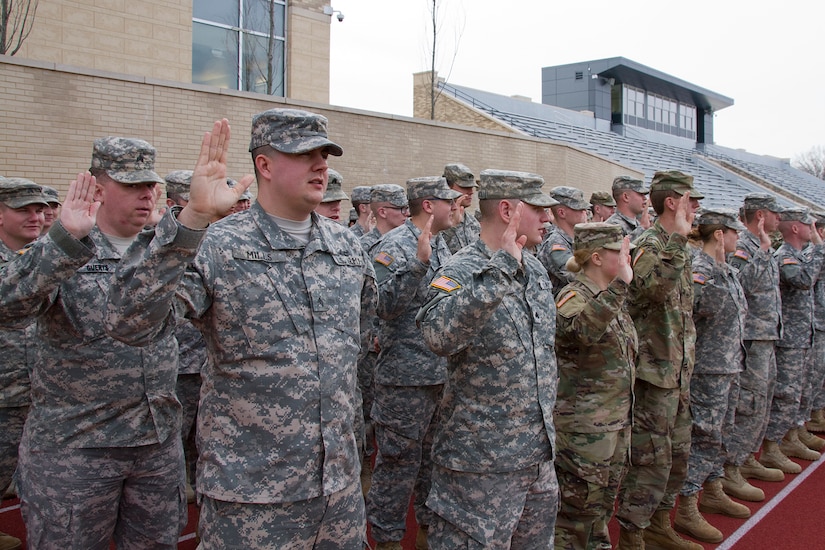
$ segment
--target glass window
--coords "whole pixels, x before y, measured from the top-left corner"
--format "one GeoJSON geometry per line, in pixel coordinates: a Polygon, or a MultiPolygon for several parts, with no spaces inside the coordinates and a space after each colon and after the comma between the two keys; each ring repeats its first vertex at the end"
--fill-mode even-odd
{"type": "Polygon", "coordinates": [[[243,89],[260,93],[283,96],[283,80],[284,68],[283,41],[272,39],[272,53],[268,55],[269,38],[247,34],[244,38],[244,60],[243,89]],[[267,59],[271,59],[271,63],[267,67],[267,59]]]}
{"type": "Polygon", "coordinates": [[[195,22],[193,26],[193,50],[192,79],[194,83],[204,84],[229,89],[238,89],[238,32],[195,22]]]}
{"type": "Polygon", "coordinates": [[[244,29],[268,35],[270,35],[270,27],[274,30],[271,34],[282,38],[285,34],[284,22],[285,22],[284,12],[285,6],[268,0],[245,0],[244,5],[245,9],[244,14],[244,29]]]}
{"type": "Polygon", "coordinates": [[[239,0],[193,0],[193,17],[197,19],[201,19],[231,26],[238,26],[239,8],[239,0]]]}

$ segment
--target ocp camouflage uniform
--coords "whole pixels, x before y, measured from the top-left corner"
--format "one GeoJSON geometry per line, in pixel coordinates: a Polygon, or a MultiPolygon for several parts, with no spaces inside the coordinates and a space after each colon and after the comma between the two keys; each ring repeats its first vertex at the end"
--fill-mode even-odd
{"type": "Polygon", "coordinates": [[[469,211],[465,210],[463,214],[463,219],[455,225],[442,231],[441,234],[450,251],[454,254],[460,249],[473,243],[478,239],[480,232],[480,223],[469,211]]]}
{"type": "Polygon", "coordinates": [[[739,399],[735,413],[734,428],[727,438],[729,463],[741,466],[750,454],[758,451],[765,436],[776,379],[775,343],[779,338],[782,321],[781,295],[779,289],[779,268],[771,249],[764,251],[760,249],[760,238],[747,230],[740,232],[735,251],[728,259],[740,282],[747,302],[747,312],[744,331],[744,345],[746,349],[744,368],[739,377],[739,399]]]}
{"type": "Polygon", "coordinates": [[[693,318],[696,328],[695,367],[690,384],[690,402],[693,419],[687,477],[681,495],[692,495],[698,493],[705,482],[721,478],[726,457],[728,435],[732,429],[739,396],[737,378],[743,369],[744,353],[743,342],[747,305],[743,291],[733,268],[724,263],[720,264],[700,249],[693,259],[693,281],[694,295],[693,318]]]}
{"type": "Polygon", "coordinates": [[[117,274],[107,308],[107,329],[138,346],[172,330],[172,303],[204,333],[209,359],[202,373],[203,382],[197,429],[199,452],[197,490],[204,498],[201,514],[201,548],[226,548],[226,543],[255,548],[283,548],[282,536],[358,549],[365,541],[363,506],[359,483],[359,456],[354,428],[359,409],[356,374],[357,355],[361,346],[359,328],[373,314],[376,296],[372,267],[351,230],[313,213],[308,243],[303,245],[282,230],[257,202],[250,209],[227,217],[204,230],[191,230],[176,222],[177,206],[159,222],[156,231],[142,234],[140,238],[148,244],[145,255],[134,245],[117,274]],[[314,521],[298,525],[302,518],[315,517],[326,506],[344,509],[343,516],[324,520],[329,527],[320,537],[314,521]],[[242,529],[244,540],[236,540],[239,527],[264,521],[297,525],[299,534],[284,535],[284,529],[242,529]]]}
{"type": "Polygon", "coordinates": [[[180,405],[175,395],[178,347],[171,332],[150,340],[145,348],[134,348],[107,336],[104,330],[105,302],[112,276],[122,257],[96,226],[81,242],[70,235],[59,221],[26,254],[6,266],[3,291],[1,319],[8,325],[25,325],[37,317],[38,352],[31,376],[32,402],[20,448],[18,487],[30,545],[40,548],[63,547],[67,536],[83,537],[73,544],[85,548],[106,548],[113,533],[119,548],[176,548],[178,535],[187,522],[183,480],[183,458],[180,440],[180,405]]]}
{"type": "Polygon", "coordinates": [[[546,269],[553,285],[554,293],[558,293],[559,290],[567,284],[573,281],[575,276],[566,269],[565,265],[568,259],[572,257],[573,243],[573,239],[557,226],[552,231],[543,241],[538,247],[536,255],[546,269]]]}
{"type": "MultiPolygon", "coordinates": [[[[21,328],[0,328],[0,491],[4,491],[10,484],[17,465],[18,449],[23,432],[23,427],[29,410],[30,398],[30,388],[29,371],[33,363],[36,347],[35,322],[21,328]]],[[[13,251],[0,240],[0,277],[5,277],[3,267],[23,252],[13,251]]]]}
{"type": "Polygon", "coordinates": [[[814,306],[813,287],[818,277],[825,255],[825,246],[813,246],[808,254],[802,250],[797,250],[787,243],[783,243],[774,254],[779,266],[782,305],[783,331],[776,348],[777,378],[765,438],[771,441],[779,441],[791,429],[810,419],[803,417],[805,408],[810,408],[811,382],[810,378],[813,365],[812,351],[814,316],[814,306]]]}
{"type": "Polygon", "coordinates": [[[640,236],[645,229],[637,219],[626,216],[617,210],[604,222],[619,225],[622,229],[624,235],[629,236],[633,240],[640,236]]]}
{"type": "Polygon", "coordinates": [[[553,522],[558,505],[558,486],[552,464],[554,433],[552,411],[556,393],[557,376],[554,352],[555,315],[551,285],[543,267],[532,255],[522,254],[522,267],[504,250],[492,252],[480,239],[448,260],[430,284],[428,302],[418,315],[425,342],[439,355],[447,356],[449,376],[433,446],[433,483],[426,505],[435,513],[428,537],[430,548],[551,548],[553,537],[553,522]]]}
{"type": "Polygon", "coordinates": [[[561,505],[556,524],[556,549],[594,549],[611,547],[607,526],[613,511],[619,485],[625,474],[630,440],[631,410],[638,340],[635,328],[625,306],[629,285],[616,277],[604,292],[584,274],[578,274],[575,279],[558,293],[558,308],[556,342],[560,379],[554,417],[557,430],[557,453],[555,462],[561,490],[561,505]]]}
{"type": "Polygon", "coordinates": [[[421,231],[408,219],[404,224],[386,233],[373,255],[380,296],[378,311],[380,347],[374,378],[374,400],[371,416],[375,426],[378,452],[367,502],[367,514],[375,541],[382,542],[401,540],[406,528],[406,515],[412,493],[417,524],[425,526],[430,524],[432,513],[425,508],[425,501],[429,492],[431,469],[430,448],[437,408],[447,376],[446,361],[432,352],[423,340],[415,325],[415,317],[419,309],[426,301],[428,286],[435,272],[452,255],[444,242],[438,235],[432,240],[432,255],[428,266],[417,259],[417,242],[421,231]]]}
{"type": "Polygon", "coordinates": [[[694,363],[695,330],[692,318],[693,295],[690,254],[685,236],[676,233],[668,234],[658,221],[638,238],[632,255],[634,276],[628,300],[629,310],[638,334],[640,344],[634,389],[635,398],[631,442],[631,463],[619,493],[618,521],[626,530],[645,529],[656,510],[671,510],[686,477],[690,442],[691,419],[689,407],[689,385],[694,363]]]}

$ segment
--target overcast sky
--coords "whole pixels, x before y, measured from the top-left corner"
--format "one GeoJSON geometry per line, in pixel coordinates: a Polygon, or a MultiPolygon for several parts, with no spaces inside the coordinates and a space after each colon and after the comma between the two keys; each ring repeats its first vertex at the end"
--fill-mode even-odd
{"type": "MultiPolygon", "coordinates": [[[[825,19],[825,3],[820,0],[789,0],[767,3],[739,0],[697,0],[680,4],[663,0],[568,0],[438,0],[440,21],[437,71],[452,83],[499,94],[528,96],[535,102],[541,102],[541,67],[621,56],[733,99],[735,104],[715,114],[715,142],[720,145],[789,159],[825,143],[825,39],[822,24],[825,19]]],[[[330,103],[337,105],[412,117],[413,73],[429,70],[432,37],[429,23],[431,0],[331,0],[332,7],[345,13],[343,23],[332,18],[330,103]]]]}

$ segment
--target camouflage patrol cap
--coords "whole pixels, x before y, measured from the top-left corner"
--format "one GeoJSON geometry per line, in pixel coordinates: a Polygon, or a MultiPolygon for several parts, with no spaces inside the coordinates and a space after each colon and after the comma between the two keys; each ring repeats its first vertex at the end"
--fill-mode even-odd
{"type": "Polygon", "coordinates": [[[550,196],[562,205],[573,210],[585,210],[590,208],[590,204],[585,201],[583,191],[577,188],[566,186],[557,186],[550,190],[550,196]]]}
{"type": "Polygon", "coordinates": [[[539,175],[523,172],[488,169],[480,173],[479,200],[498,199],[518,199],[528,204],[545,208],[559,204],[552,197],[544,193],[541,189],[544,183],[543,178],[539,175]]]}
{"type": "Polygon", "coordinates": [[[737,212],[731,209],[708,209],[702,208],[696,216],[696,223],[699,225],[720,225],[738,231],[744,230],[745,226],[739,221],[737,212]]]}
{"type": "Polygon", "coordinates": [[[161,184],[165,182],[154,170],[156,150],[147,142],[138,138],[111,137],[97,138],[94,142],[91,168],[102,170],[113,180],[119,183],[126,184],[155,182],[161,184]]]}
{"type": "Polygon", "coordinates": [[[694,177],[677,170],[670,170],[668,171],[657,171],[654,175],[650,187],[650,191],[667,190],[672,190],[683,196],[686,192],[690,192],[691,198],[700,199],[706,198],[693,185],[694,177]]]}
{"type": "Polygon", "coordinates": [[[407,195],[403,187],[395,184],[379,184],[371,187],[370,203],[379,203],[386,202],[398,207],[404,207],[408,206],[408,202],[407,195]]]}
{"type": "Polygon", "coordinates": [[[809,208],[799,207],[787,207],[780,214],[780,221],[797,221],[805,224],[809,224],[815,222],[815,218],[811,216],[809,208]]]}
{"type": "Polygon", "coordinates": [[[340,156],[344,153],[341,147],[328,139],[327,130],[327,117],[305,111],[293,109],[271,109],[257,114],[253,117],[249,152],[267,144],[280,152],[290,154],[299,154],[321,148],[325,148],[330,155],[340,156]]]}
{"type": "Polygon", "coordinates": [[[811,214],[815,219],[817,227],[818,226],[820,226],[825,225],[825,212],[819,211],[812,211],[811,214]]]}
{"type": "Polygon", "coordinates": [[[192,170],[176,170],[167,174],[164,178],[166,185],[167,196],[170,197],[177,196],[184,200],[188,201],[190,197],[190,189],[193,172],[192,170]]]}
{"type": "Polygon", "coordinates": [[[32,204],[40,204],[48,207],[48,202],[46,198],[43,194],[42,187],[29,179],[12,177],[0,180],[0,202],[13,209],[20,208],[32,204]]]}
{"type": "Polygon", "coordinates": [[[426,176],[407,180],[407,196],[408,200],[435,198],[447,200],[455,199],[463,195],[461,193],[450,188],[446,179],[442,176],[426,176]]]}
{"type": "Polygon", "coordinates": [[[450,163],[445,166],[443,176],[450,185],[454,184],[460,187],[468,188],[471,187],[478,187],[473,174],[467,166],[457,163],[450,163]]]}
{"type": "MultiPolygon", "coordinates": [[[[238,199],[238,201],[247,200],[252,200],[252,196],[251,192],[248,187],[241,195],[238,199]]],[[[227,178],[226,182],[228,187],[232,188],[236,186],[238,182],[231,178],[227,178]]]]}
{"type": "MultiPolygon", "coordinates": [[[[574,237],[573,250],[605,248],[611,250],[620,250],[624,236],[621,226],[604,222],[593,222],[589,223],[576,224],[574,227],[574,237]]],[[[636,248],[631,243],[630,248],[636,248]]]]}
{"type": "Polygon", "coordinates": [[[642,180],[631,177],[631,176],[624,175],[616,177],[613,181],[612,186],[612,191],[625,190],[631,190],[641,194],[647,194],[651,191],[644,183],[642,180]]]}
{"type": "Polygon", "coordinates": [[[369,186],[357,186],[353,188],[351,196],[351,200],[353,204],[369,204],[371,200],[371,191],[369,186]]]}
{"type": "Polygon", "coordinates": [[[592,205],[600,205],[612,207],[618,206],[615,201],[611,194],[603,191],[592,192],[589,203],[592,205]]]}
{"type": "Polygon", "coordinates": [[[42,192],[46,201],[51,205],[55,204],[60,205],[62,204],[59,199],[59,195],[58,191],[54,188],[48,186],[42,185],[42,192]]]}
{"type": "Polygon", "coordinates": [[[332,169],[328,169],[328,186],[320,203],[325,203],[338,201],[350,198],[343,192],[342,188],[343,178],[340,173],[332,169]]]}
{"type": "Polygon", "coordinates": [[[780,213],[785,209],[779,205],[774,196],[767,193],[751,193],[744,196],[743,207],[745,211],[753,211],[765,209],[775,213],[780,213]]]}

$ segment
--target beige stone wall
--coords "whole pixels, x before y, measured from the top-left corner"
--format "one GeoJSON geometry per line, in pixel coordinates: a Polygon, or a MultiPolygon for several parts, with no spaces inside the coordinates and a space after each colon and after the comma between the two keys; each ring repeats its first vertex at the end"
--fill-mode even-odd
{"type": "Polygon", "coordinates": [[[330,75],[330,25],[335,16],[323,15],[323,5],[329,5],[329,0],[296,0],[287,2],[287,97],[308,101],[323,103],[329,103],[330,75]]]}
{"type": "Polygon", "coordinates": [[[617,164],[567,146],[534,138],[417,119],[338,108],[323,104],[283,100],[267,96],[215,90],[92,71],[59,70],[52,64],[0,56],[0,116],[3,138],[0,142],[0,176],[23,176],[54,187],[64,194],[71,177],[88,168],[94,138],[113,135],[144,138],[158,148],[157,171],[162,175],[172,170],[193,167],[202,135],[217,118],[227,117],[234,127],[228,175],[238,178],[252,170],[247,149],[252,114],[274,107],[290,106],[318,112],[330,118],[330,138],[341,144],[346,153],[342,158],[330,157],[330,165],[343,174],[347,193],[356,185],[403,183],[410,177],[441,174],[446,162],[463,162],[477,173],[486,168],[521,170],[542,174],[549,188],[556,185],[574,185],[586,190],[608,189],[614,176],[635,172],[617,164]]]}
{"type": "MultiPolygon", "coordinates": [[[[499,131],[514,132],[510,128],[491,117],[470,108],[462,102],[447,94],[441,93],[436,97],[435,106],[434,120],[442,121],[460,125],[499,131]]],[[[431,73],[429,71],[414,74],[414,116],[418,118],[431,119],[432,109],[431,83],[432,79],[431,73]]],[[[436,79],[441,80],[435,73],[436,79]]]]}

